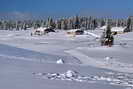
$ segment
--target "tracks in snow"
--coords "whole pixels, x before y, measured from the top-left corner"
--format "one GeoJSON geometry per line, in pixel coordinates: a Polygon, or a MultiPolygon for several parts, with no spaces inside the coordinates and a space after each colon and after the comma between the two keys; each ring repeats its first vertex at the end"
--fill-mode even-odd
{"type": "Polygon", "coordinates": [[[108,63],[105,61],[99,61],[84,54],[75,49],[71,50],[68,50],[64,52],[68,53],[73,56],[79,59],[82,64],[84,65],[88,65],[100,68],[104,68],[113,70],[123,72],[133,73],[133,65],[125,64],[126,63],[117,62],[117,61],[112,63],[108,63]]]}

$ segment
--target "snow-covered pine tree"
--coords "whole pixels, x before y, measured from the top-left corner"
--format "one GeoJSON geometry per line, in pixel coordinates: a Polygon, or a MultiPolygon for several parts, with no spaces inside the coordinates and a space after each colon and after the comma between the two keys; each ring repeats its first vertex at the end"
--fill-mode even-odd
{"type": "Polygon", "coordinates": [[[0,31],[2,28],[2,21],[0,19],[0,31]]]}
{"type": "Polygon", "coordinates": [[[73,26],[72,22],[73,21],[69,18],[68,17],[67,24],[67,29],[72,29],[72,24],[73,26]]]}
{"type": "Polygon", "coordinates": [[[112,26],[108,25],[106,31],[104,32],[103,33],[101,37],[101,43],[102,47],[103,45],[107,45],[111,47],[114,43],[114,38],[111,32],[111,27],[112,26]]]}
{"type": "Polygon", "coordinates": [[[66,30],[68,29],[67,24],[67,19],[62,19],[61,24],[61,29],[66,30]]]}
{"type": "Polygon", "coordinates": [[[133,31],[133,22],[131,18],[133,18],[133,17],[129,17],[127,21],[127,27],[124,32],[129,32],[133,31]]]}
{"type": "Polygon", "coordinates": [[[79,29],[80,27],[80,18],[77,16],[76,15],[75,22],[75,28],[73,29],[79,29]]]}
{"type": "Polygon", "coordinates": [[[61,21],[60,20],[56,20],[55,25],[56,23],[56,29],[61,29],[61,21]]]}
{"type": "Polygon", "coordinates": [[[105,25],[106,24],[104,20],[105,19],[101,19],[101,20],[100,24],[101,22],[100,27],[101,27],[105,25]]]}

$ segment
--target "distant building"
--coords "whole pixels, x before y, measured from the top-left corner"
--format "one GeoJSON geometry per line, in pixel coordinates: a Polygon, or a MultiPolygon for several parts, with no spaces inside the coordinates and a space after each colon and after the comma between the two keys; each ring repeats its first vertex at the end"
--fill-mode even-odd
{"type": "Polygon", "coordinates": [[[125,31],[126,27],[112,27],[111,30],[112,33],[120,34],[124,33],[124,29],[125,31]]]}
{"type": "MultiPolygon", "coordinates": [[[[126,27],[111,27],[111,32],[113,33],[120,34],[124,33],[124,29],[125,31],[126,27]]],[[[100,27],[97,29],[101,30],[104,30],[104,32],[107,28],[106,24],[105,26],[100,27]]]]}
{"type": "Polygon", "coordinates": [[[80,29],[74,29],[67,31],[67,34],[74,35],[83,35],[84,33],[84,31],[80,29]]]}
{"type": "Polygon", "coordinates": [[[47,33],[52,32],[56,32],[51,28],[41,27],[36,29],[30,34],[33,35],[45,35],[47,33]]]}

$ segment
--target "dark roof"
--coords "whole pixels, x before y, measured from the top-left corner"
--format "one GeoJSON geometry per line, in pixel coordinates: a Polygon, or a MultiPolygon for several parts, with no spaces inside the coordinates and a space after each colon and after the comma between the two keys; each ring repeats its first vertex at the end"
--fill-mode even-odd
{"type": "Polygon", "coordinates": [[[56,31],[50,28],[46,29],[45,30],[45,31],[50,32],[54,32],[56,31]]]}

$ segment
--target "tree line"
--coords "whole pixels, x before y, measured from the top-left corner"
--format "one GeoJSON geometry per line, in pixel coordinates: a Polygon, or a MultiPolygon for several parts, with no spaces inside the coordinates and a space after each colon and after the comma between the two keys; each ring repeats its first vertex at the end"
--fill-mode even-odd
{"type": "Polygon", "coordinates": [[[127,18],[129,19],[120,19],[104,18],[98,18],[90,16],[89,17],[81,16],[75,16],[73,17],[66,18],[54,19],[49,17],[48,19],[31,20],[2,20],[1,18],[0,23],[0,30],[26,30],[30,28],[34,28],[35,30],[35,28],[44,27],[52,27],[54,29],[61,29],[65,30],[74,29],[78,29],[80,28],[88,30],[93,30],[99,27],[101,27],[105,25],[109,25],[113,27],[114,26],[121,27],[119,26],[125,27],[126,25],[126,31],[133,31],[133,17],[131,16],[127,18]]]}

